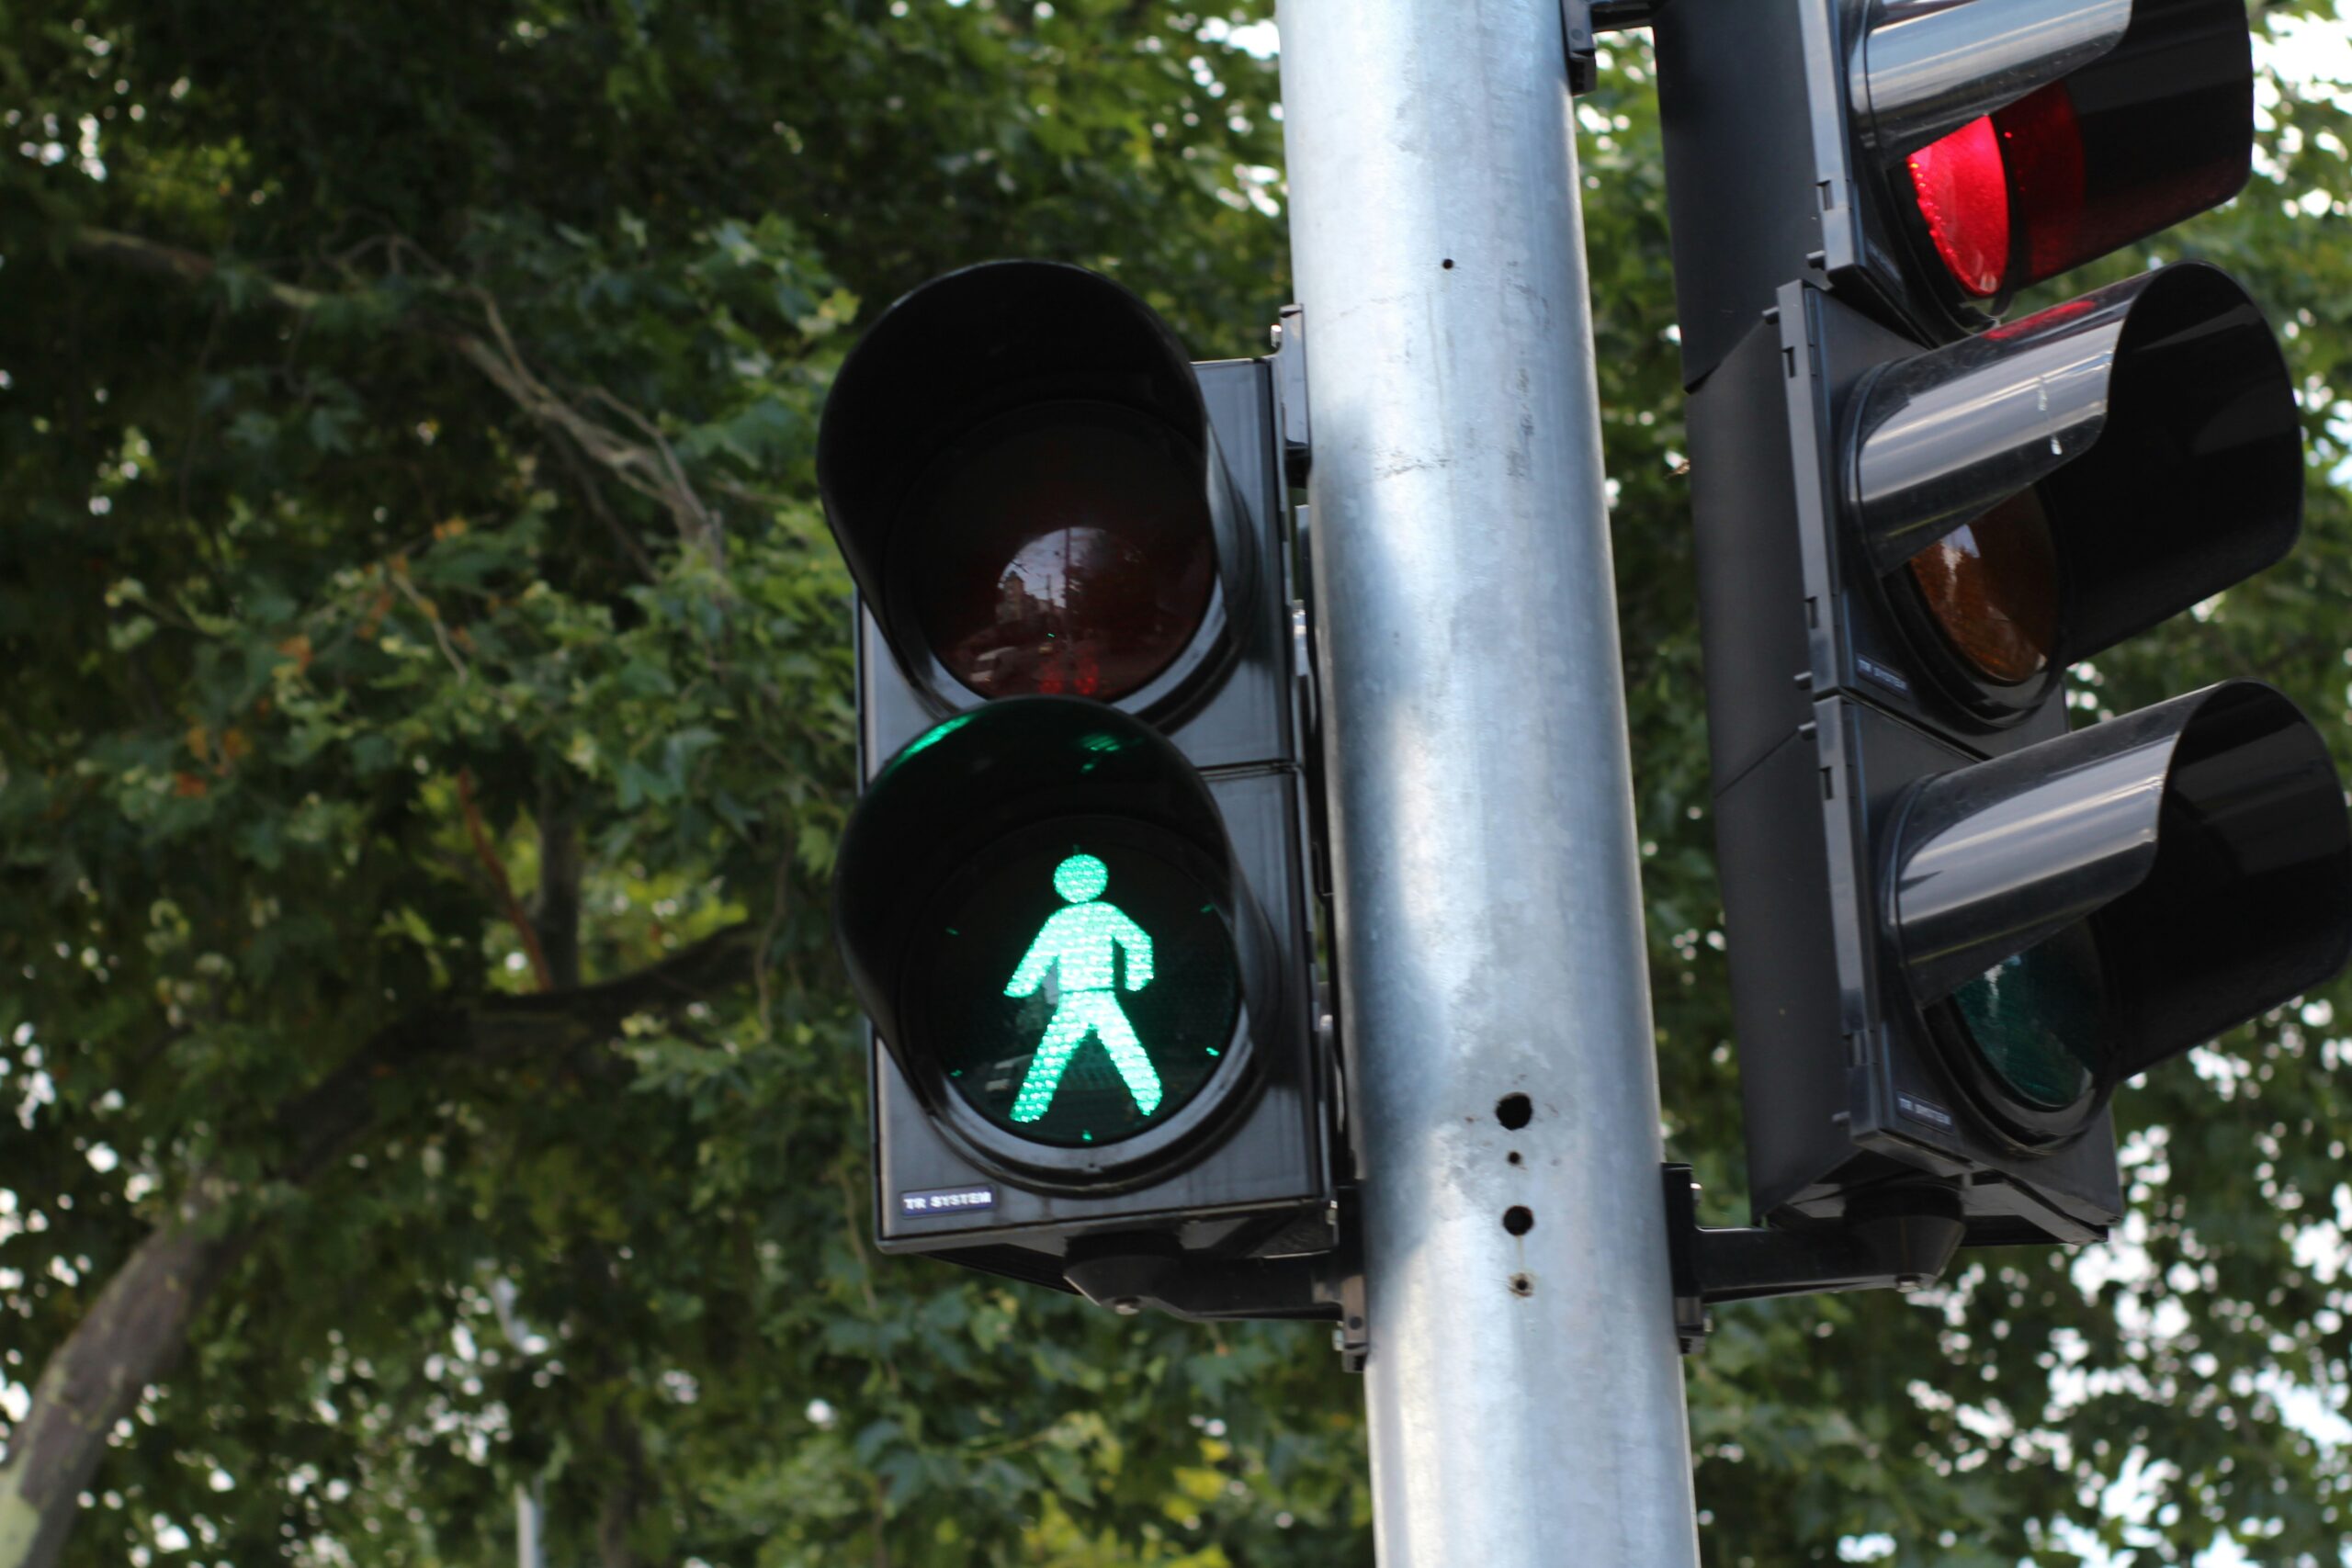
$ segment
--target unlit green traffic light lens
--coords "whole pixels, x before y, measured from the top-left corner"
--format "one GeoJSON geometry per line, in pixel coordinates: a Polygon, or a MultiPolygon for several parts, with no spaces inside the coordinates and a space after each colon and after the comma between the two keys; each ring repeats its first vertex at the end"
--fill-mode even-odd
{"type": "Polygon", "coordinates": [[[1069,841],[1007,858],[952,906],[930,944],[932,963],[916,983],[925,990],[926,1043],[949,1085],[981,1117],[1025,1139],[1065,1147],[1106,1144],[1143,1133],[1180,1111],[1217,1070],[1231,1042],[1239,1002],[1238,965],[1225,919],[1202,884],[1172,862],[1121,843],[1069,841]]]}
{"type": "Polygon", "coordinates": [[[1969,1043],[2004,1091],[2038,1111],[2062,1111],[2076,1104],[2092,1090],[2104,1052],[2107,1025],[2104,993],[2095,942],[2086,929],[2079,925],[2000,964],[1954,992],[1949,1002],[1969,1043]]]}

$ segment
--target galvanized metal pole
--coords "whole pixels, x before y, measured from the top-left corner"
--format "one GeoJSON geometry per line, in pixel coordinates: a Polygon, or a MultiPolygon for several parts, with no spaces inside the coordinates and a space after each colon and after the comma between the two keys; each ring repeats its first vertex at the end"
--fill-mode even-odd
{"type": "Polygon", "coordinates": [[[1362,1152],[1371,1355],[1367,1371],[1376,1532],[1385,1568],[1690,1568],[1697,1548],[1681,1375],[1671,1323],[1655,1076],[1577,173],[1558,0],[1282,0],[1279,12],[1295,269],[1306,327],[1317,562],[1324,640],[1345,1019],[1362,1152]]]}
{"type": "Polygon", "coordinates": [[[544,1551],[544,1509],[540,1483],[535,1482],[528,1485],[519,1483],[514,1488],[516,1515],[516,1568],[546,1568],[544,1551]]]}
{"type": "MultiPolygon", "coordinates": [[[[514,1487],[517,1568],[546,1568],[544,1487],[543,1479],[536,1478],[526,1484],[519,1483],[514,1487]]],[[[511,1278],[502,1275],[492,1280],[492,1301],[503,1334],[513,1349],[523,1356],[533,1353],[531,1332],[514,1311],[519,1292],[511,1278]]]]}

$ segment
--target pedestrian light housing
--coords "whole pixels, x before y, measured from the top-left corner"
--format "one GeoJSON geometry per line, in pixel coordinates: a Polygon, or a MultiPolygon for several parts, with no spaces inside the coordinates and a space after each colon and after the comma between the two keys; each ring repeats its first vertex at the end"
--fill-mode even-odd
{"type": "Polygon", "coordinates": [[[1012,260],[966,268],[918,288],[883,311],[842,364],[818,431],[818,477],[828,521],[856,585],[860,796],[835,851],[834,914],[839,952],[867,1020],[877,1246],[1091,1292],[1148,1261],[1156,1301],[1216,1315],[1329,1316],[1336,1308],[1321,1268],[1339,1247],[1340,1128],[1329,1031],[1319,1029],[1303,614],[1291,591],[1295,542],[1285,490],[1293,457],[1272,361],[1193,363],[1152,310],[1108,277],[1061,264],[1012,260]]]}

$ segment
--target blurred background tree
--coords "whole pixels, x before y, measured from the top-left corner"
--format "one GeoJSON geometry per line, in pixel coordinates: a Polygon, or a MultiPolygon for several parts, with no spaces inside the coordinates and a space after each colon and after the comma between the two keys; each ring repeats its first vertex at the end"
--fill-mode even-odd
{"type": "MultiPolygon", "coordinates": [[[[261,9],[159,0],[18,0],[0,30],[0,1568],[153,1563],[484,1565],[509,1560],[517,1485],[539,1489],[557,1564],[1323,1564],[1370,1561],[1358,1391],[1312,1330],[1135,1321],[870,1249],[861,1052],[830,945],[824,878],[853,791],[846,582],[815,507],[809,457],[825,384],[859,322],[923,276],[990,255],[1045,254],[1109,270],[1166,312],[1200,357],[1252,354],[1285,293],[1277,82],[1260,2],[1201,13],[1147,0],[297,1],[261,9]]],[[[2335,994],[2233,1034],[2126,1105],[2137,1216],[2119,1247],[1974,1258],[1943,1292],[1731,1309],[1691,1381],[1709,1562],[2066,1562],[2101,1544],[2174,1562],[2226,1536],[2245,1561],[2336,1562],[2347,1486],[2343,1167],[2352,1112],[2332,1083],[2335,994]]],[[[1740,1128],[1715,890],[1654,98],[1639,44],[1622,39],[1581,118],[1663,1076],[1672,1152],[1700,1166],[1717,1222],[1736,1217],[1740,1128]]],[[[2306,540],[2290,562],[2080,677],[2084,706],[2125,708],[2227,673],[2270,678],[2343,735],[2352,532],[2346,489],[2352,276],[2343,104],[2272,85],[2254,187],[2161,244],[2230,265],[2266,300],[2303,381],[2314,458],[2306,540]]]]}

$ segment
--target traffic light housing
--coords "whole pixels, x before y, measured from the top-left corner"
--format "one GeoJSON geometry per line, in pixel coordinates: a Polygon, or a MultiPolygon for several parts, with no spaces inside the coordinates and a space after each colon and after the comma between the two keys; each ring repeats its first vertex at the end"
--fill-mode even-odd
{"type": "Polygon", "coordinates": [[[2279,560],[2299,532],[2303,479],[2300,423],[2284,360],[2253,301],[2217,268],[2177,264],[2002,324],[1986,316],[2016,288],[2135,240],[2229,195],[2245,177],[2251,75],[2238,0],[1676,1],[1657,22],[1689,419],[1719,853],[1756,1214],[1786,1228],[1957,1210],[1967,1243],[2092,1239],[2122,1213],[2109,1100],[2128,1078],[2327,979],[2352,952],[2352,852],[2341,785],[2320,735],[2284,696],[2239,681],[2070,730],[2064,671],[2279,560]],[[1980,159],[1978,187],[1939,235],[1921,220],[1941,148],[1980,159]]]}
{"type": "Polygon", "coordinates": [[[1193,365],[1156,314],[1122,287],[1079,267],[1023,260],[969,267],[917,288],[880,316],[841,367],[819,434],[819,477],[829,521],[858,586],[860,750],[866,789],[842,839],[835,873],[835,920],[848,976],[874,1026],[871,1078],[879,1245],[1128,1301],[1102,1280],[1190,1268],[1148,1299],[1212,1315],[1329,1315],[1324,1277],[1234,1292],[1265,1260],[1330,1253],[1338,1246],[1334,1068],[1317,993],[1307,813],[1306,655],[1296,622],[1280,398],[1266,360],[1193,365]],[[1182,1280],[1226,1282],[1216,1303],[1185,1299],[1182,1280]]]}
{"type": "Polygon", "coordinates": [[[2229,198],[2250,171],[2253,65],[2243,0],[1672,0],[1655,19],[1686,383],[1700,382],[1792,279],[1809,278],[1893,327],[1934,343],[1984,329],[2019,289],[2117,250],[2229,198]]]}

